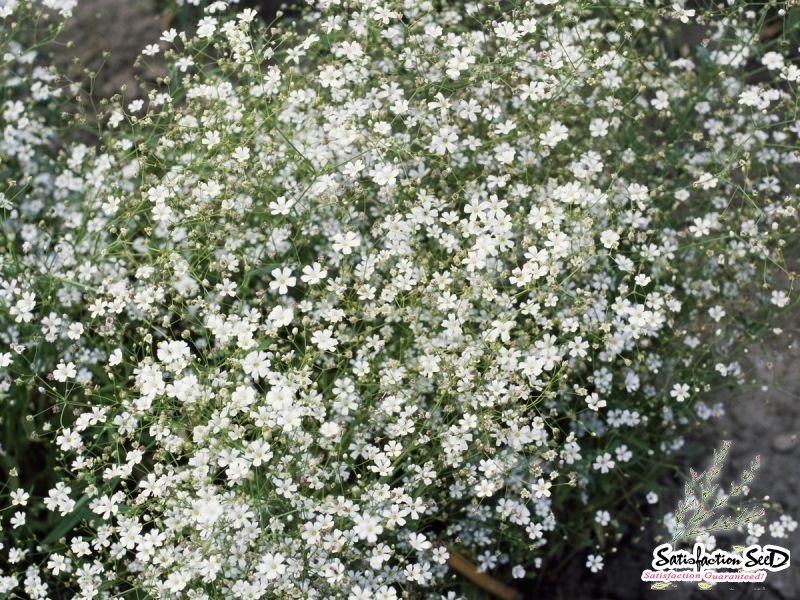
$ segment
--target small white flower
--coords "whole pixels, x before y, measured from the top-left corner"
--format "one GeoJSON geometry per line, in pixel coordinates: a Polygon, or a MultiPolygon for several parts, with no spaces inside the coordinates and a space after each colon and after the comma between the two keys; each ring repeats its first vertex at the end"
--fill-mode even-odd
{"type": "Polygon", "coordinates": [[[658,90],[655,94],[655,98],[650,101],[651,105],[658,111],[665,111],[669,109],[670,105],[670,100],[669,96],[666,92],[662,90],[658,90]]]}
{"type": "Polygon", "coordinates": [[[624,444],[616,448],[615,452],[618,462],[629,462],[633,455],[626,445],[624,444]]]}
{"type": "Polygon", "coordinates": [[[68,328],[67,333],[67,337],[73,340],[79,340],[84,332],[84,326],[80,323],[72,323],[68,328]]]}
{"type": "Polygon", "coordinates": [[[672,7],[673,11],[673,16],[684,24],[688,23],[690,19],[694,17],[696,13],[694,9],[686,9],[680,4],[682,3],[675,2],[672,7]]]}
{"type": "Polygon", "coordinates": [[[589,132],[591,137],[605,137],[608,133],[610,123],[606,119],[596,118],[591,120],[589,127],[589,132]]]}
{"type": "Polygon", "coordinates": [[[598,394],[595,391],[586,397],[586,402],[590,410],[597,412],[601,408],[605,407],[608,403],[604,400],[599,398],[598,394]]]}
{"type": "Polygon", "coordinates": [[[14,515],[9,522],[14,530],[15,529],[25,524],[26,520],[26,516],[25,513],[21,511],[17,511],[14,515]]]}
{"type": "Polygon", "coordinates": [[[10,493],[11,504],[15,506],[25,506],[30,498],[30,496],[27,492],[20,488],[10,493]]]}
{"type": "Polygon", "coordinates": [[[269,374],[270,368],[270,362],[269,357],[264,351],[253,351],[248,354],[241,362],[242,369],[245,374],[250,376],[254,379],[264,378],[269,374]]]}
{"type": "Polygon", "coordinates": [[[271,274],[274,279],[269,285],[271,291],[275,291],[277,290],[279,294],[287,294],[289,288],[295,286],[296,282],[296,278],[292,275],[292,270],[288,268],[277,268],[272,270],[271,274]]]}
{"type": "Polygon", "coordinates": [[[354,532],[360,539],[365,540],[372,545],[377,542],[377,537],[382,533],[384,529],[377,517],[366,512],[364,515],[358,515],[355,520],[354,532]]]}
{"type": "Polygon", "coordinates": [[[70,362],[65,364],[62,360],[53,372],[53,378],[57,381],[63,383],[72,378],[76,377],[77,371],[74,363],[70,362]]]}
{"type": "Polygon", "coordinates": [[[304,266],[302,272],[301,281],[309,285],[314,285],[322,281],[327,275],[327,270],[323,268],[319,263],[312,263],[314,264],[304,266]]]}
{"type": "Polygon", "coordinates": [[[539,478],[537,483],[532,485],[532,490],[535,494],[535,498],[550,497],[551,494],[550,489],[553,485],[549,481],[545,481],[543,478],[539,478]]]}
{"type": "Polygon", "coordinates": [[[331,329],[315,331],[312,335],[311,340],[318,348],[324,352],[333,352],[338,345],[338,340],[334,337],[331,329]]]}
{"type": "Polygon", "coordinates": [[[609,472],[609,470],[613,469],[615,465],[615,461],[611,457],[610,453],[607,452],[597,457],[596,458],[593,467],[596,470],[600,470],[604,474],[609,472]]]}
{"type": "Polygon", "coordinates": [[[669,395],[678,402],[683,402],[690,397],[690,386],[686,384],[677,383],[673,385],[669,395]]]}
{"type": "Polygon", "coordinates": [[[117,128],[122,121],[124,120],[124,116],[122,112],[118,110],[111,112],[108,121],[108,126],[113,129],[117,128]]]}
{"type": "Polygon", "coordinates": [[[141,99],[135,99],[127,105],[127,108],[130,113],[135,113],[141,110],[144,106],[144,101],[141,99]]]}
{"type": "Polygon", "coordinates": [[[773,290],[771,293],[771,303],[781,308],[786,307],[789,303],[789,296],[782,290],[773,290]]]}
{"type": "Polygon", "coordinates": [[[327,421],[321,425],[319,430],[320,434],[324,437],[331,438],[335,437],[339,435],[341,431],[341,426],[334,422],[327,421]]]}
{"type": "Polygon", "coordinates": [[[279,553],[266,553],[261,559],[257,567],[257,571],[267,580],[274,580],[281,576],[286,570],[285,557],[279,553]]]}
{"type": "Polygon", "coordinates": [[[173,28],[163,32],[162,33],[160,40],[168,43],[172,43],[178,35],[178,32],[173,28]]]}
{"type": "Polygon", "coordinates": [[[612,230],[606,230],[601,233],[600,241],[603,246],[608,249],[616,249],[618,246],[620,235],[616,232],[612,230]]]}
{"type": "Polygon", "coordinates": [[[764,54],[761,61],[764,66],[769,70],[779,70],[783,69],[784,65],[784,58],[781,54],[771,51],[764,54]]]}
{"type": "Polygon", "coordinates": [[[292,322],[294,315],[293,311],[291,307],[275,306],[270,312],[267,319],[272,322],[277,327],[283,327],[287,326],[292,322]]]}
{"type": "Polygon", "coordinates": [[[432,543],[427,539],[425,535],[416,533],[410,533],[408,539],[409,543],[414,550],[420,552],[428,549],[432,547],[432,543]]]}
{"type": "Polygon", "coordinates": [[[592,573],[597,573],[603,569],[603,557],[598,555],[590,554],[587,558],[586,567],[590,569],[592,573]]]}
{"type": "Polygon", "coordinates": [[[377,166],[370,170],[369,174],[373,182],[379,186],[384,187],[390,187],[396,184],[396,179],[400,172],[398,168],[391,164],[386,163],[377,166]]]}
{"type": "Polygon", "coordinates": [[[153,43],[148,45],[141,51],[142,55],[147,56],[154,56],[160,52],[160,48],[158,44],[153,43]]]}
{"type": "Polygon", "coordinates": [[[113,351],[109,357],[108,361],[108,365],[112,367],[117,365],[121,363],[123,355],[121,349],[118,348],[113,351]]]}
{"type": "Polygon", "coordinates": [[[214,35],[217,25],[217,20],[212,17],[204,17],[198,22],[196,33],[197,37],[201,39],[208,38],[214,35]]]}
{"type": "Polygon", "coordinates": [[[332,249],[337,252],[341,252],[344,255],[350,255],[353,249],[359,246],[361,242],[359,236],[354,232],[348,232],[344,233],[338,233],[333,236],[333,240],[332,249]]]}
{"type": "Polygon", "coordinates": [[[704,172],[694,183],[695,187],[700,187],[704,190],[712,189],[716,187],[718,183],[718,178],[711,174],[706,172],[704,172]]]}

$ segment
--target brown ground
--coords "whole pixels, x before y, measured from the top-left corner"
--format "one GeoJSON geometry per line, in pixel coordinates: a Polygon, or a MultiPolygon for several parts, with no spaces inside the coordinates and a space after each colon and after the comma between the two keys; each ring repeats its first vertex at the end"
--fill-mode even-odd
{"type": "Polygon", "coordinates": [[[81,73],[85,68],[98,74],[93,92],[95,98],[110,97],[124,90],[125,98],[137,96],[138,80],[152,81],[163,73],[156,68],[143,65],[134,69],[133,65],[143,48],[148,44],[157,42],[163,30],[163,19],[155,14],[153,0],[80,0],[64,39],[73,42],[74,46],[63,50],[62,58],[68,71],[76,80],[85,81],[86,77],[81,73]]]}

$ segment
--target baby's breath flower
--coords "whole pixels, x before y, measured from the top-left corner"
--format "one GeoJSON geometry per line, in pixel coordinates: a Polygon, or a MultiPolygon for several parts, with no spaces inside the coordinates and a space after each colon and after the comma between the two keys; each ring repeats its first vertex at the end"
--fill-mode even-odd
{"type": "Polygon", "coordinates": [[[591,570],[592,573],[596,573],[602,570],[604,566],[603,560],[603,556],[593,554],[589,554],[587,558],[586,567],[591,570]]]}

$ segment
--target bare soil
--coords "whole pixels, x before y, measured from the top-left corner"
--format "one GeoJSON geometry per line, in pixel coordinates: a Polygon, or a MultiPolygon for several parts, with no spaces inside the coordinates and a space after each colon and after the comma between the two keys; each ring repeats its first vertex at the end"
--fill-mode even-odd
{"type": "Polygon", "coordinates": [[[65,40],[73,45],[64,49],[59,57],[74,81],[88,81],[88,73],[97,73],[91,92],[94,99],[107,98],[121,92],[126,99],[140,96],[139,81],[153,81],[164,72],[157,67],[159,60],[150,59],[149,63],[133,67],[145,45],[158,42],[163,30],[163,19],[155,13],[153,0],[80,0],[65,35],[65,40]]]}

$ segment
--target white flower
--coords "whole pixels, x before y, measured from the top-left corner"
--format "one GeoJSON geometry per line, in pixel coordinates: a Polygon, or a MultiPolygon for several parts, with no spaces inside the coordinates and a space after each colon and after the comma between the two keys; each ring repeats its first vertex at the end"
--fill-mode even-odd
{"type": "Polygon", "coordinates": [[[303,274],[300,280],[309,285],[315,285],[324,279],[327,275],[327,270],[323,268],[319,263],[314,263],[311,265],[307,265],[303,267],[303,274]]]}
{"type": "Polygon", "coordinates": [[[108,365],[112,367],[117,365],[121,363],[123,355],[121,349],[118,348],[113,351],[109,357],[108,361],[108,365]]]}
{"type": "Polygon", "coordinates": [[[615,461],[611,457],[610,453],[607,452],[597,457],[596,458],[593,467],[596,470],[600,470],[604,474],[609,472],[609,470],[613,469],[615,465],[615,461]]]}
{"type": "Polygon", "coordinates": [[[279,553],[265,553],[262,557],[258,564],[257,569],[258,573],[268,580],[276,579],[282,575],[283,575],[286,570],[285,558],[283,554],[279,553]]]}
{"type": "Polygon", "coordinates": [[[173,28],[165,31],[161,34],[160,40],[168,43],[172,43],[178,35],[178,32],[173,28]]]}
{"type": "Polygon", "coordinates": [[[590,136],[593,137],[605,137],[608,133],[609,123],[606,119],[596,118],[591,120],[589,128],[590,136]]]}
{"type": "Polygon", "coordinates": [[[0,18],[4,19],[8,17],[13,13],[17,6],[19,0],[3,0],[3,2],[0,2],[0,18]]]}
{"type": "Polygon", "coordinates": [[[142,55],[147,56],[154,56],[160,52],[160,48],[158,44],[153,43],[148,45],[141,51],[142,55]]]}
{"type": "Polygon", "coordinates": [[[196,31],[196,35],[201,39],[208,38],[214,35],[217,25],[217,20],[212,17],[204,17],[198,22],[196,31]]]}
{"type": "Polygon", "coordinates": [[[749,535],[755,538],[759,538],[759,537],[763,536],[766,530],[763,525],[759,523],[754,523],[752,522],[747,524],[747,530],[749,535]]]}
{"type": "Polygon", "coordinates": [[[353,249],[360,245],[360,237],[354,232],[347,232],[345,233],[338,233],[333,236],[333,240],[332,249],[337,252],[340,252],[344,255],[350,255],[353,249]]]}
{"type": "Polygon", "coordinates": [[[616,232],[612,230],[606,230],[601,233],[600,241],[603,246],[608,249],[616,249],[618,246],[620,235],[616,232]]]}
{"type": "Polygon", "coordinates": [[[426,354],[420,357],[418,367],[420,374],[426,377],[431,378],[433,375],[441,370],[439,365],[440,361],[440,357],[433,355],[426,354]]]}
{"type": "Polygon", "coordinates": [[[334,422],[327,421],[321,425],[319,430],[320,434],[324,437],[332,438],[338,436],[341,431],[341,426],[334,422]]]}
{"type": "Polygon", "coordinates": [[[535,498],[550,497],[551,494],[550,489],[552,487],[552,483],[543,479],[544,478],[539,478],[537,483],[532,485],[532,490],[535,494],[535,498]]]}
{"type": "Polygon", "coordinates": [[[780,522],[787,532],[794,532],[798,526],[798,522],[794,518],[787,514],[784,514],[779,517],[780,522]]]}
{"type": "Polygon", "coordinates": [[[650,504],[655,504],[658,502],[659,496],[654,492],[653,491],[649,491],[646,496],[646,501],[650,504]]]}
{"type": "Polygon", "coordinates": [[[282,327],[287,326],[292,322],[294,315],[293,309],[291,307],[275,306],[270,312],[267,319],[272,322],[277,327],[282,327]]]}
{"type": "Polygon", "coordinates": [[[250,376],[254,379],[264,378],[270,373],[270,360],[268,355],[263,351],[252,351],[241,362],[241,366],[244,373],[250,376]]]}
{"type": "Polygon", "coordinates": [[[665,111],[669,109],[670,105],[670,100],[669,96],[666,92],[662,90],[655,91],[655,97],[650,102],[655,109],[659,111],[665,111]]]}
{"type": "Polygon", "coordinates": [[[118,110],[114,110],[110,115],[108,121],[108,126],[113,129],[117,128],[124,119],[124,114],[118,110]]]}
{"type": "Polygon", "coordinates": [[[675,2],[672,7],[673,11],[673,16],[684,24],[688,23],[690,19],[694,17],[696,13],[694,9],[686,9],[680,4],[682,3],[675,2]]]}
{"type": "Polygon", "coordinates": [[[539,139],[542,145],[552,148],[568,138],[569,130],[564,124],[556,120],[549,125],[547,132],[540,134],[539,139]]]}
{"type": "Polygon", "coordinates": [[[452,79],[458,79],[462,70],[463,71],[469,69],[470,65],[475,64],[475,57],[473,56],[468,48],[463,48],[459,49],[451,49],[452,57],[446,62],[446,74],[452,79]]]}
{"type": "Polygon", "coordinates": [[[62,360],[53,372],[52,374],[54,379],[59,382],[63,383],[72,378],[76,378],[77,371],[74,363],[70,362],[65,364],[62,360]]]}
{"type": "Polygon", "coordinates": [[[25,513],[21,511],[17,511],[9,521],[13,529],[15,529],[25,524],[26,520],[26,516],[25,513]]]}
{"type": "Polygon", "coordinates": [[[284,196],[281,196],[270,202],[269,206],[270,214],[277,216],[284,216],[289,214],[295,202],[292,198],[288,198],[284,196]]]}
{"type": "Polygon", "coordinates": [[[377,538],[383,531],[383,527],[377,517],[366,512],[365,514],[356,516],[353,531],[360,539],[365,540],[372,545],[377,542],[377,538]]]}
{"type": "Polygon", "coordinates": [[[144,106],[144,100],[140,99],[135,99],[127,105],[127,108],[130,113],[135,113],[141,110],[144,106]]]}
{"type": "Polygon", "coordinates": [[[606,510],[598,510],[595,515],[595,520],[599,525],[604,526],[608,525],[611,519],[610,513],[606,510]]]}
{"type": "Polygon", "coordinates": [[[726,311],[720,306],[718,304],[717,306],[711,307],[708,311],[709,316],[716,322],[718,322],[726,315],[726,311]]]}
{"type": "Polygon", "coordinates": [[[784,58],[781,54],[771,51],[764,54],[761,61],[763,65],[767,67],[768,70],[779,70],[783,69],[784,65],[784,58]]]}
{"type": "Polygon", "coordinates": [[[790,300],[788,295],[782,290],[773,290],[771,293],[771,303],[777,306],[782,308],[788,305],[790,300]]]}
{"type": "Polygon", "coordinates": [[[386,186],[389,187],[395,185],[397,176],[399,175],[400,171],[396,166],[388,163],[380,164],[370,170],[369,174],[373,182],[382,187],[386,186]]]}
{"type": "Polygon", "coordinates": [[[682,402],[690,397],[690,386],[686,384],[677,383],[672,386],[670,393],[670,396],[676,399],[677,402],[682,402]]]}
{"type": "Polygon", "coordinates": [[[289,287],[293,287],[296,283],[296,278],[294,277],[290,268],[277,268],[272,270],[271,274],[274,279],[269,285],[271,291],[278,291],[279,294],[287,294],[289,287]]]}
{"type": "Polygon", "coordinates": [[[410,533],[409,536],[408,541],[412,548],[416,551],[421,552],[428,549],[432,547],[432,543],[422,534],[414,533],[410,533]]]}
{"type": "Polygon", "coordinates": [[[9,309],[10,314],[15,317],[15,322],[20,323],[28,323],[32,321],[33,317],[33,312],[36,302],[36,297],[34,293],[28,292],[24,292],[17,301],[16,304],[9,309]]]}
{"type": "Polygon", "coordinates": [[[595,391],[586,397],[586,402],[590,410],[597,412],[601,408],[605,407],[608,403],[604,400],[599,398],[598,394],[595,391]]]}
{"type": "Polygon", "coordinates": [[[15,506],[25,506],[30,498],[30,496],[27,492],[20,488],[19,488],[10,493],[11,504],[15,506]]]}
{"type": "Polygon", "coordinates": [[[694,183],[695,187],[700,187],[704,190],[712,189],[716,187],[718,183],[718,178],[708,172],[704,172],[694,183]]]}
{"type": "Polygon", "coordinates": [[[590,569],[592,573],[597,573],[603,569],[603,557],[598,555],[590,554],[587,559],[586,567],[590,569]]]}
{"type": "Polygon", "coordinates": [[[627,445],[624,444],[616,448],[615,452],[618,462],[629,462],[633,455],[631,451],[629,450],[627,445]]]}
{"type": "Polygon", "coordinates": [[[311,341],[321,350],[325,352],[333,352],[339,344],[338,340],[334,337],[331,329],[326,329],[324,330],[317,330],[312,334],[311,341]]]}

